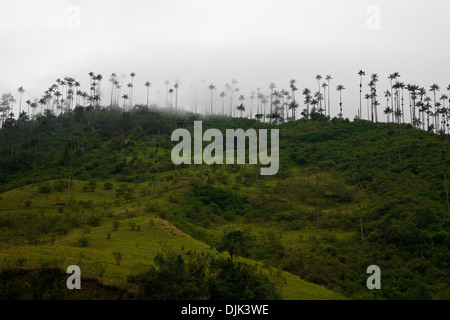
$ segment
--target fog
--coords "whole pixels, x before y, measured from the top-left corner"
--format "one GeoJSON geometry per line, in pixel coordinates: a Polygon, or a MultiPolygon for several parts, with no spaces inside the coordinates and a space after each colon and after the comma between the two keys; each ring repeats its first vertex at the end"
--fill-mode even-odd
{"type": "MultiPolygon", "coordinates": [[[[344,115],[353,120],[359,106],[359,69],[365,70],[367,75],[364,84],[368,84],[370,74],[376,73],[380,76],[379,92],[390,88],[387,76],[395,70],[401,74],[401,81],[429,88],[432,83],[439,83],[442,92],[450,82],[450,30],[448,19],[450,12],[450,0],[399,0],[393,1],[337,0],[276,0],[168,0],[162,1],[120,0],[71,1],[65,0],[0,0],[0,94],[12,92],[18,101],[17,87],[25,87],[24,99],[40,98],[56,79],[68,76],[80,81],[84,91],[89,89],[89,71],[103,75],[103,104],[109,104],[110,84],[108,80],[111,73],[116,72],[126,92],[126,84],[131,81],[129,74],[135,71],[133,103],[146,103],[145,81],[151,81],[150,102],[164,104],[166,88],[163,81],[168,80],[172,84],[179,79],[179,105],[186,109],[192,109],[197,87],[197,104],[207,103],[209,95],[207,85],[214,84],[217,89],[216,96],[235,78],[241,93],[248,99],[250,92],[258,87],[267,93],[269,84],[274,82],[278,89],[289,89],[289,79],[295,79],[299,88],[298,97],[304,87],[317,92],[316,75],[331,75],[332,115],[338,114],[338,95],[335,89],[339,83],[347,87],[343,94],[344,115]]],[[[17,102],[14,108],[17,115],[18,106],[17,102]]],[[[382,108],[384,99],[380,98],[382,108]]]]}

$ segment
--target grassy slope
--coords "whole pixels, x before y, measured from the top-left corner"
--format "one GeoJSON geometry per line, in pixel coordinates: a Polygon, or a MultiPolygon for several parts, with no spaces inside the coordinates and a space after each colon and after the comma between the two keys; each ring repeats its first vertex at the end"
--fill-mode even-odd
{"type": "MultiPolygon", "coordinates": [[[[118,231],[112,231],[113,218],[122,217],[127,209],[132,210],[131,206],[112,207],[113,217],[104,218],[100,226],[90,228],[89,234],[84,235],[90,239],[89,246],[85,248],[74,247],[73,243],[83,236],[82,229],[76,229],[63,236],[51,239],[49,244],[30,245],[22,243],[0,245],[0,260],[3,268],[16,266],[19,257],[27,259],[22,267],[29,268],[38,267],[45,264],[49,264],[63,269],[72,264],[80,266],[83,275],[92,278],[98,278],[106,284],[124,285],[127,274],[144,272],[152,264],[154,255],[166,246],[177,252],[181,253],[189,251],[206,252],[213,254],[218,254],[216,250],[181,231],[167,221],[145,213],[138,209],[137,217],[129,218],[120,218],[121,224],[118,231]],[[123,254],[120,266],[116,265],[112,252],[118,250],[123,254]],[[134,222],[142,227],[140,231],[131,231],[128,222],[134,222]],[[111,238],[107,239],[107,233],[111,233],[111,238]],[[100,271],[104,268],[104,274],[100,271]]],[[[34,185],[11,190],[2,194],[0,202],[0,215],[10,211],[31,212],[38,215],[37,211],[42,205],[45,211],[44,215],[57,213],[56,204],[64,202],[65,198],[65,192],[53,192],[47,195],[38,193],[38,185],[34,185]],[[31,207],[25,207],[23,199],[33,199],[31,207]]],[[[343,299],[341,296],[321,286],[307,282],[296,276],[283,272],[286,282],[281,291],[284,299],[343,299]]],[[[75,180],[71,198],[80,201],[93,200],[95,206],[111,200],[114,192],[99,189],[93,193],[82,191],[82,186],[85,182],[75,180]]],[[[253,264],[263,264],[244,258],[239,258],[243,261],[253,264]]]]}

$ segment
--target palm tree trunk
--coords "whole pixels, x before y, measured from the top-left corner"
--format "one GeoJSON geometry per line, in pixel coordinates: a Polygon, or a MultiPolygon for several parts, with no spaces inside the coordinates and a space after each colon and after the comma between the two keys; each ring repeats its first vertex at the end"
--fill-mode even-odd
{"type": "Polygon", "coordinates": [[[315,179],[316,177],[316,216],[317,220],[316,231],[316,236],[317,242],[319,239],[319,199],[318,182],[318,170],[316,167],[315,179]]]}
{"type": "Polygon", "coordinates": [[[362,76],[360,76],[360,113],[359,118],[362,119],[362,76]]]}
{"type": "Polygon", "coordinates": [[[71,156],[70,168],[69,175],[67,191],[66,200],[66,206],[68,206],[70,193],[71,178],[72,170],[72,163],[73,157],[71,156]]]}
{"type": "MultiPolygon", "coordinates": [[[[273,89],[271,89],[271,97],[270,110],[270,114],[272,114],[273,104],[273,89]]],[[[272,119],[271,121],[271,117],[270,116],[269,123],[271,123],[272,119]]]]}
{"type": "Polygon", "coordinates": [[[447,209],[450,219],[450,207],[448,190],[447,175],[447,168],[446,163],[445,150],[443,150],[442,153],[443,168],[444,178],[445,187],[446,197],[447,209]]]}
{"type": "Polygon", "coordinates": [[[363,226],[362,217],[362,208],[361,189],[361,181],[360,162],[360,157],[358,154],[357,158],[358,164],[357,162],[358,172],[358,190],[359,202],[360,220],[360,224],[361,240],[364,240],[363,226]]]}
{"type": "Polygon", "coordinates": [[[178,101],[178,90],[176,87],[175,92],[175,96],[176,94],[175,101],[175,114],[177,114],[177,109],[178,111],[177,107],[178,101]]]}

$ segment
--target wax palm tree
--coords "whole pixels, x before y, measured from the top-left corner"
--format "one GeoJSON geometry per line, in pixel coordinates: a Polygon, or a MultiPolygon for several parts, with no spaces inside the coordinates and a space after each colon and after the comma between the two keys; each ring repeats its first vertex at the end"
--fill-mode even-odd
{"type": "Polygon", "coordinates": [[[125,104],[126,100],[130,97],[126,94],[125,93],[122,97],[123,101],[123,112],[127,111],[126,110],[126,106],[125,104]]]}
{"type": "Polygon", "coordinates": [[[387,121],[389,124],[389,116],[392,111],[392,110],[389,106],[389,102],[391,95],[390,91],[388,90],[387,89],[384,93],[384,96],[387,100],[387,105],[384,111],[384,112],[387,116],[387,121]]]}
{"type": "Polygon", "coordinates": [[[441,110],[443,126],[444,134],[447,127],[447,123],[448,111],[445,105],[446,101],[448,100],[449,96],[445,94],[442,94],[439,99],[440,100],[442,101],[442,106],[441,110]]]}
{"type": "Polygon", "coordinates": [[[336,90],[339,92],[340,96],[340,113],[339,117],[341,118],[343,117],[342,106],[342,91],[346,89],[345,88],[344,86],[340,84],[340,85],[337,86],[336,90]]]}
{"type": "MultiPolygon", "coordinates": [[[[100,74],[98,74],[95,79],[97,82],[97,95],[97,108],[99,105],[100,100],[101,102],[101,82],[103,78],[104,77],[100,74]]],[[[69,85],[70,87],[73,86],[73,81],[69,81],[69,85]]],[[[70,106],[69,108],[69,113],[70,111],[70,106]]]]}
{"type": "MultiPolygon", "coordinates": [[[[321,90],[321,83],[322,77],[321,75],[317,75],[316,78],[316,79],[318,82],[318,92],[322,91],[321,90]]],[[[321,100],[318,100],[319,106],[319,110],[322,110],[322,105],[321,100]]],[[[321,111],[320,111],[321,113],[323,112],[321,111]]]]}
{"type": "Polygon", "coordinates": [[[60,107],[60,97],[62,96],[61,92],[57,91],[54,94],[54,95],[56,98],[57,105],[57,109],[61,108],[60,107]]]}
{"type": "Polygon", "coordinates": [[[369,100],[371,99],[371,95],[367,93],[366,95],[365,93],[364,99],[366,99],[367,103],[367,116],[368,114],[367,118],[368,116],[367,120],[370,121],[370,113],[369,100]]]}
{"type": "Polygon", "coordinates": [[[287,121],[289,111],[288,106],[288,100],[292,99],[291,98],[288,91],[282,89],[280,93],[281,95],[280,97],[282,101],[282,106],[283,110],[282,115],[283,113],[283,118],[286,118],[287,121]]]}
{"type": "Polygon", "coordinates": [[[405,113],[404,110],[404,90],[406,86],[405,85],[403,82],[400,82],[398,86],[401,91],[401,107],[402,123],[406,122],[404,120],[405,113]]]}
{"type": "Polygon", "coordinates": [[[251,91],[250,100],[250,113],[249,118],[252,119],[253,115],[253,100],[254,102],[256,92],[255,91],[251,91]]]}
{"type": "Polygon", "coordinates": [[[26,100],[26,104],[28,105],[28,115],[30,115],[30,106],[32,102],[30,101],[32,100],[26,100]]]}
{"type": "MultiPolygon", "coordinates": [[[[90,91],[90,95],[91,95],[95,94],[93,93],[93,89],[94,89],[92,84],[94,80],[95,74],[95,73],[91,71],[91,72],[88,73],[88,74],[90,78],[90,86],[89,84],[90,91]]],[[[59,84],[62,86],[63,86],[66,84],[62,81],[61,80],[59,84]]],[[[63,92],[63,88],[61,91],[63,92]]]]}
{"type": "Polygon", "coordinates": [[[212,118],[213,112],[213,93],[215,89],[215,86],[212,84],[211,83],[209,87],[211,98],[210,111],[210,115],[212,118]]]}
{"type": "Polygon", "coordinates": [[[33,112],[32,112],[34,117],[36,110],[37,106],[38,108],[38,103],[36,99],[35,98],[35,102],[34,100],[30,105],[31,109],[32,107],[33,112]]]}
{"type": "Polygon", "coordinates": [[[170,83],[167,79],[166,81],[164,81],[165,86],[166,84],[166,96],[165,107],[167,111],[168,108],[168,95],[169,91],[168,86],[170,83]]]}
{"type": "Polygon", "coordinates": [[[312,107],[311,114],[312,116],[314,113],[318,113],[317,107],[319,103],[318,100],[311,97],[311,101],[310,103],[312,107]]]}
{"type": "MultiPolygon", "coordinates": [[[[399,91],[400,87],[398,86],[399,82],[397,80],[400,76],[401,75],[397,72],[393,72],[395,73],[390,74],[389,78],[391,85],[391,93],[393,93],[393,89],[395,88],[393,84],[393,80],[395,82],[396,90],[396,97],[395,101],[396,103],[394,114],[400,114],[397,112],[398,113],[395,112],[399,107],[400,109],[400,102],[397,100],[400,98],[399,91]]],[[[394,102],[392,98],[391,103],[391,107],[394,111],[393,101],[394,102]]],[[[398,122],[401,119],[397,119],[398,122]]]]}
{"type": "Polygon", "coordinates": [[[423,129],[424,131],[425,117],[425,112],[426,110],[424,102],[424,98],[426,95],[426,89],[422,87],[418,89],[418,94],[420,98],[420,104],[419,113],[419,117],[422,116],[422,123],[423,129]]]}
{"type": "Polygon", "coordinates": [[[376,84],[378,81],[378,75],[376,74],[372,74],[371,76],[371,80],[369,84],[370,89],[371,105],[371,120],[377,122],[377,112],[376,105],[380,105],[379,104],[377,100],[377,93],[376,84]]]}
{"type": "Polygon", "coordinates": [[[175,112],[177,115],[178,105],[178,92],[179,84],[177,80],[174,86],[175,92],[175,112]]]}
{"type": "Polygon", "coordinates": [[[236,107],[237,111],[239,111],[241,115],[241,118],[243,118],[243,112],[245,111],[245,107],[242,102],[240,105],[236,107]]]}
{"type": "Polygon", "coordinates": [[[131,72],[130,75],[132,79],[131,83],[130,98],[130,107],[132,107],[133,93],[134,82],[134,78],[136,74],[133,72],[131,72]]]}
{"type": "Polygon", "coordinates": [[[430,91],[433,92],[434,98],[434,105],[435,109],[434,114],[434,122],[436,133],[438,129],[439,131],[438,120],[438,115],[437,104],[436,106],[437,100],[436,95],[440,88],[438,84],[432,84],[430,88],[430,91]]]}
{"type": "MultiPolygon", "coordinates": [[[[290,81],[290,85],[292,100],[293,100],[292,103],[295,103],[296,101],[295,93],[298,89],[296,85],[295,85],[297,81],[295,79],[291,79],[290,81]]],[[[292,109],[294,113],[293,113],[292,117],[295,122],[295,109],[292,109]]],[[[297,105],[298,107],[298,104],[297,105]]]]}
{"type": "Polygon", "coordinates": [[[326,78],[328,89],[328,113],[331,118],[331,105],[330,92],[331,94],[330,85],[330,81],[333,79],[331,75],[327,75],[326,78]]]}
{"type": "Polygon", "coordinates": [[[114,108],[113,107],[113,96],[114,92],[115,84],[117,77],[116,73],[112,73],[110,79],[109,78],[111,85],[111,92],[110,109],[114,108]]]}
{"type": "Polygon", "coordinates": [[[318,112],[322,114],[323,114],[323,110],[324,111],[322,107],[321,101],[323,100],[323,96],[320,91],[319,92],[315,92],[314,97],[316,99],[319,106],[318,112]]]}
{"type": "Polygon", "coordinates": [[[170,97],[170,114],[173,115],[173,95],[174,91],[171,87],[171,89],[169,89],[168,93],[170,97]]]}
{"type": "Polygon", "coordinates": [[[448,85],[446,89],[448,91],[449,101],[449,107],[450,105],[450,85],[448,85]]]}
{"type": "MultiPolygon", "coordinates": [[[[395,82],[394,86],[393,84],[393,89],[395,89],[395,101],[394,116],[396,116],[401,113],[401,111],[399,112],[396,111],[400,109],[400,82],[395,82]]],[[[395,122],[398,123],[400,123],[400,119],[399,118],[395,118],[395,122]]]]}
{"type": "Polygon", "coordinates": [[[84,102],[83,106],[86,107],[86,102],[89,96],[88,96],[87,92],[83,92],[82,96],[83,100],[83,104],[84,102]]]}
{"type": "Polygon", "coordinates": [[[302,93],[305,97],[304,103],[305,103],[307,107],[306,112],[306,118],[308,121],[310,113],[309,106],[311,102],[311,90],[307,88],[305,88],[302,93]]]}
{"type": "Polygon", "coordinates": [[[225,97],[227,96],[225,92],[223,90],[220,94],[220,98],[222,98],[223,105],[222,110],[222,114],[225,115],[225,97]]]}
{"type": "MultiPolygon", "coordinates": [[[[410,93],[411,91],[412,109],[412,122],[416,122],[417,124],[416,117],[416,110],[415,112],[416,106],[416,102],[419,89],[420,89],[418,85],[413,85],[409,88],[411,89],[410,93]]],[[[420,115],[419,116],[420,118],[420,115]]]]}
{"type": "MultiPolygon", "coordinates": [[[[273,110],[273,94],[274,90],[276,87],[277,86],[273,83],[272,82],[269,86],[270,91],[271,89],[270,102],[270,114],[272,114],[273,110]]],[[[271,118],[270,121],[271,123],[271,118]]]]}
{"type": "Polygon", "coordinates": [[[131,94],[132,96],[133,85],[132,83],[128,83],[127,86],[129,88],[129,92],[128,97],[130,98],[129,109],[130,110],[132,109],[131,94]]]}
{"type": "Polygon", "coordinates": [[[245,111],[245,107],[243,105],[243,103],[245,99],[244,95],[240,95],[238,99],[240,103],[240,105],[239,107],[243,106],[241,107],[244,107],[243,110],[241,109],[243,108],[237,109],[237,111],[241,111],[241,118],[243,118],[243,111],[245,111]]]}
{"type": "Polygon", "coordinates": [[[147,82],[146,80],[145,85],[147,89],[147,109],[149,109],[149,90],[151,86],[151,84],[148,80],[147,82]]]}
{"type": "Polygon", "coordinates": [[[263,96],[262,103],[263,118],[263,122],[267,121],[266,120],[266,108],[268,101],[268,96],[263,96]]]}
{"type": "MultiPolygon", "coordinates": [[[[323,82],[325,83],[322,83],[322,87],[323,89],[324,95],[323,95],[325,99],[324,102],[325,115],[327,114],[327,110],[326,95],[327,97],[326,93],[327,83],[323,82]]],[[[327,115],[331,116],[330,113],[327,115]]]]}
{"type": "Polygon", "coordinates": [[[296,111],[299,106],[299,104],[294,100],[289,104],[289,108],[292,112],[292,120],[295,121],[296,117],[296,115],[295,117],[296,111]]]}
{"type": "Polygon", "coordinates": [[[19,109],[19,115],[21,114],[21,110],[22,96],[25,91],[25,90],[22,86],[17,89],[17,90],[19,94],[20,98],[19,109]]]}
{"type": "Polygon", "coordinates": [[[79,106],[80,104],[80,100],[82,96],[83,92],[81,90],[77,90],[75,94],[76,94],[76,106],[79,106]]]}
{"type": "Polygon", "coordinates": [[[362,90],[363,76],[365,76],[365,71],[361,70],[358,73],[358,74],[360,77],[360,86],[359,84],[360,90],[359,89],[360,95],[360,105],[359,114],[359,118],[362,119],[362,90]]]}

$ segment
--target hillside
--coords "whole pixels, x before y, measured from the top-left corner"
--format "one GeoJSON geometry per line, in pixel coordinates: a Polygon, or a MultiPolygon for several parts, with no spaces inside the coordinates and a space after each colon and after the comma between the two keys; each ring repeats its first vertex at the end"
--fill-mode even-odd
{"type": "Polygon", "coordinates": [[[221,117],[203,118],[203,129],[260,128],[280,128],[280,171],[276,176],[257,176],[257,165],[174,165],[169,157],[174,144],[170,140],[171,131],[179,127],[193,128],[193,121],[201,118],[191,113],[173,117],[159,111],[140,108],[125,114],[104,110],[96,112],[77,108],[70,114],[41,116],[37,120],[11,124],[0,130],[0,256],[3,270],[14,268],[32,269],[47,266],[63,269],[68,264],[78,264],[89,278],[95,278],[105,284],[128,288],[127,276],[141,274],[151,266],[157,253],[169,249],[184,255],[196,251],[226,257],[226,253],[218,254],[217,249],[224,234],[237,230],[243,231],[249,246],[239,261],[257,265],[280,290],[283,299],[449,299],[450,227],[444,176],[449,143],[444,137],[403,125],[332,119],[302,120],[276,125],[245,119],[221,117]],[[382,290],[373,292],[366,289],[366,267],[374,264],[380,266],[382,273],[382,290]],[[112,254],[119,250],[123,257],[119,265],[112,254]]]}

